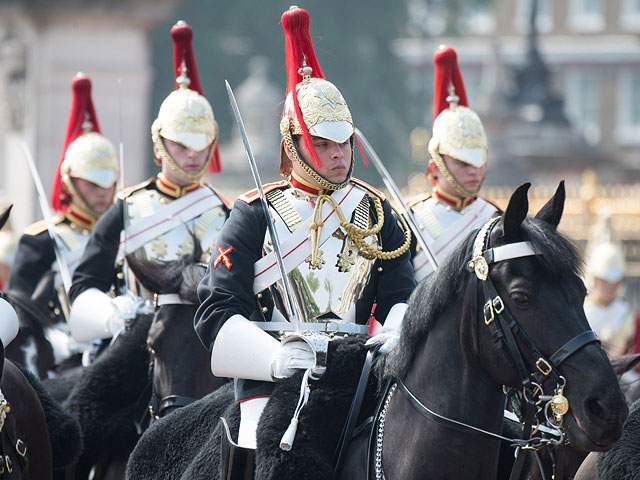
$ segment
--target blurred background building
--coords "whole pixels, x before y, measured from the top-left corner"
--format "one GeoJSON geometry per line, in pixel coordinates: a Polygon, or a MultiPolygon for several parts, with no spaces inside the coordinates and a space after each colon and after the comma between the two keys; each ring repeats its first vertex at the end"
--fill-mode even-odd
{"type": "MultiPolygon", "coordinates": [[[[532,181],[533,212],[563,177],[568,182],[569,199],[562,228],[576,240],[586,244],[593,221],[606,208],[629,261],[629,273],[637,280],[640,270],[640,0],[322,0],[310,0],[304,7],[311,12],[311,30],[322,68],[344,93],[359,128],[367,135],[400,186],[412,191],[428,189],[424,179],[432,118],[433,51],[442,43],[456,47],[471,106],[483,118],[490,144],[486,197],[502,203],[517,184],[532,181]]],[[[80,70],[93,79],[93,95],[103,133],[124,150],[126,185],[136,184],[156,172],[151,157],[150,127],[161,102],[174,87],[170,27],[183,18],[194,27],[194,47],[203,89],[213,106],[220,127],[223,174],[209,179],[231,197],[252,187],[245,154],[227,100],[224,82],[227,78],[234,89],[265,181],[277,179],[279,113],[285,90],[284,43],[279,19],[289,2],[212,2],[201,0],[0,0],[0,193],[3,202],[15,203],[11,221],[16,235],[41,215],[20,144],[25,141],[34,156],[47,191],[60,157],[71,97],[70,80],[80,70]]],[[[357,164],[356,175],[378,186],[382,186],[374,171],[357,164]]]]}

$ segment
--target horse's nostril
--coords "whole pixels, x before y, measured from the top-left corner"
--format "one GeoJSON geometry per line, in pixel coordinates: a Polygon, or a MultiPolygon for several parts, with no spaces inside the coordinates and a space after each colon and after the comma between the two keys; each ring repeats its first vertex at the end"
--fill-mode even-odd
{"type": "Polygon", "coordinates": [[[601,401],[591,398],[593,399],[587,399],[584,403],[586,411],[588,412],[590,416],[603,420],[606,419],[606,409],[602,405],[601,401]]]}

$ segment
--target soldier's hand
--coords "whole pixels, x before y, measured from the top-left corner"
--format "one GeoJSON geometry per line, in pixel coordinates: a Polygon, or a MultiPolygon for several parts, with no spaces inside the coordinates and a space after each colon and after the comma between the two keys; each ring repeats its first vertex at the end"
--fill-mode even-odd
{"type": "Polygon", "coordinates": [[[315,354],[311,347],[304,341],[297,340],[286,343],[281,346],[280,350],[273,360],[271,365],[272,377],[275,379],[287,378],[295,374],[297,370],[305,370],[315,366],[315,354]]]}
{"type": "Polygon", "coordinates": [[[383,327],[365,343],[365,346],[372,348],[380,344],[379,354],[385,355],[395,348],[399,341],[401,327],[407,307],[407,303],[396,303],[390,310],[388,314],[383,327]]]}
{"type": "Polygon", "coordinates": [[[394,329],[389,328],[386,332],[384,326],[382,330],[379,334],[372,336],[365,344],[366,347],[373,348],[378,345],[381,345],[379,352],[380,354],[385,355],[391,351],[397,344],[399,340],[400,336],[398,331],[394,329]]]}

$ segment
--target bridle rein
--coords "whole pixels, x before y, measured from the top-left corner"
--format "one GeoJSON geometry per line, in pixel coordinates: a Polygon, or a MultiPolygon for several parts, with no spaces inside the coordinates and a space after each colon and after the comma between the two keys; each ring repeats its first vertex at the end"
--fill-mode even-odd
{"type": "MultiPolygon", "coordinates": [[[[482,311],[483,319],[495,342],[499,344],[518,372],[522,382],[522,394],[525,404],[522,439],[508,438],[444,416],[432,411],[413,395],[400,378],[390,387],[379,415],[375,461],[376,480],[384,479],[382,464],[382,444],[386,411],[391,397],[397,388],[418,413],[434,422],[455,430],[510,442],[516,449],[516,459],[509,480],[519,479],[524,463],[524,455],[519,454],[524,450],[535,450],[543,446],[558,446],[564,444],[564,433],[562,429],[562,419],[569,409],[569,403],[562,393],[567,382],[557,369],[566,359],[586,345],[600,341],[595,333],[589,330],[580,333],[567,342],[548,358],[542,354],[506,307],[489,276],[490,265],[507,260],[541,254],[533,249],[531,242],[523,241],[493,248],[488,247],[490,234],[500,217],[493,217],[481,228],[474,242],[473,257],[466,267],[477,276],[476,281],[472,280],[472,314],[478,319],[478,292],[481,284],[484,300],[482,311]],[[537,414],[543,410],[549,429],[557,438],[530,437],[537,414]],[[525,345],[535,362],[536,370],[530,373],[517,342],[516,337],[525,345]],[[556,385],[553,395],[545,395],[542,386],[549,379],[555,380],[556,385]]],[[[553,478],[562,478],[562,471],[555,470],[553,478]]],[[[563,462],[556,460],[556,464],[561,470],[563,462]]]]}
{"type": "MultiPolygon", "coordinates": [[[[149,374],[151,389],[151,395],[148,407],[149,413],[154,420],[158,420],[164,416],[169,408],[180,408],[188,405],[199,399],[196,398],[178,395],[168,395],[161,398],[157,394],[154,381],[154,359],[155,353],[149,346],[150,360],[149,374]]],[[[159,307],[166,305],[195,305],[194,303],[186,300],[176,293],[170,293],[168,294],[157,294],[155,298],[155,304],[156,312],[159,307]]]]}

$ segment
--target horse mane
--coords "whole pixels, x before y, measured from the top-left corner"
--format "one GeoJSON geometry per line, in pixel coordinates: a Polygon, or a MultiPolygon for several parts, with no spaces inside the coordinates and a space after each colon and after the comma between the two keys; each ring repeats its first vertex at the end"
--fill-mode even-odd
{"type": "Polygon", "coordinates": [[[133,254],[127,256],[128,264],[141,284],[149,291],[158,294],[176,293],[185,300],[198,305],[197,287],[205,272],[206,266],[199,261],[202,255],[202,248],[197,238],[192,234],[194,242],[194,253],[183,255],[178,260],[166,261],[154,261],[142,259],[133,254]]]}
{"type": "MultiPolygon", "coordinates": [[[[472,255],[473,245],[478,230],[473,230],[439,267],[437,271],[421,282],[414,291],[408,301],[408,307],[403,324],[400,341],[397,347],[375,367],[380,378],[403,378],[406,374],[431,328],[451,302],[461,302],[470,274],[466,267],[472,255]]],[[[544,272],[552,278],[561,281],[567,277],[581,276],[583,267],[583,259],[576,246],[568,239],[557,231],[555,227],[542,220],[527,216],[521,225],[520,231],[525,241],[530,241],[535,250],[542,254],[535,257],[544,272]]]]}

